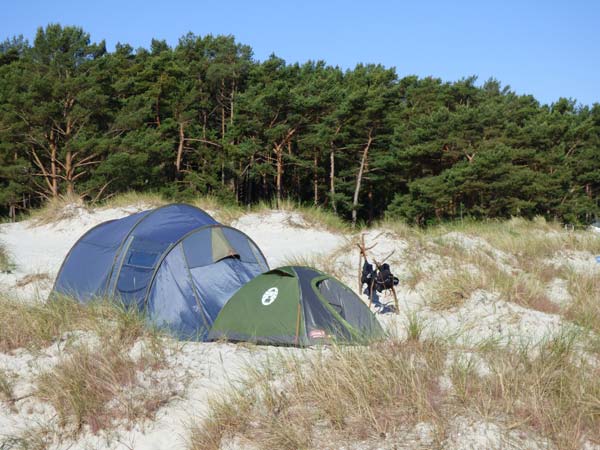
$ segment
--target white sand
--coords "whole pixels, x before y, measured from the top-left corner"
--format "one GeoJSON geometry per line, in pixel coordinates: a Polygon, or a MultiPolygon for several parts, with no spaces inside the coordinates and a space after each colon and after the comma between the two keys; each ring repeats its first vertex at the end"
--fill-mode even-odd
{"type": "Polygon", "coordinates": [[[301,215],[295,212],[279,211],[275,211],[268,213],[256,213],[248,214],[233,222],[232,226],[241,230],[253,239],[265,255],[271,268],[275,268],[289,263],[295,260],[309,260],[332,252],[346,241],[343,237],[322,229],[316,229],[307,223],[301,215]]]}
{"type": "MultiPolygon", "coordinates": [[[[563,325],[561,317],[532,310],[507,302],[493,292],[477,291],[458,309],[439,312],[429,310],[425,305],[424,292],[436,273],[445,270],[443,258],[432,253],[410,251],[409,242],[386,230],[370,230],[364,235],[368,244],[379,243],[370,253],[371,257],[380,260],[392,253],[388,260],[395,274],[403,281],[416,266],[429,275],[413,290],[401,283],[397,288],[401,314],[378,316],[383,325],[395,335],[405,335],[409,314],[416,313],[424,325],[424,336],[443,336],[467,347],[490,340],[506,345],[525,342],[534,344],[559,331],[563,325]]],[[[185,343],[180,350],[169,356],[171,385],[178,396],[159,410],[155,421],[146,421],[128,429],[124,426],[96,435],[86,432],[76,441],[69,440],[53,445],[57,449],[184,449],[189,422],[207,412],[207,398],[241,379],[247,366],[258,366],[279,352],[309,357],[314,350],[286,349],[264,346],[259,347],[213,343],[185,343]]],[[[15,267],[11,274],[0,273],[0,290],[27,301],[46,299],[63,259],[77,239],[92,227],[106,220],[115,219],[140,210],[143,205],[125,208],[99,209],[92,211],[75,207],[70,217],[52,224],[38,225],[31,221],[0,225],[0,242],[8,251],[15,267]],[[37,280],[24,284],[31,275],[37,280]]],[[[308,224],[300,213],[281,211],[248,214],[231,224],[249,235],[262,249],[272,268],[295,261],[327,260],[346,284],[357,291],[358,252],[356,246],[359,236],[336,233],[308,224]]],[[[48,370],[64,354],[59,342],[40,352],[16,351],[9,355],[0,353],[0,368],[15,376],[14,396],[21,399],[12,408],[0,407],[0,444],[4,435],[14,435],[37,425],[55,425],[56,419],[52,407],[32,397],[34,379],[43,370],[48,370]]],[[[458,418],[445,446],[449,448],[491,448],[516,447],[539,448],[536,442],[505,433],[494,423],[458,418]]],[[[494,258],[503,270],[513,270],[513,257],[494,248],[483,239],[459,233],[448,233],[443,238],[474,252],[482,252],[494,258]]],[[[559,255],[551,261],[556,264],[568,264],[576,270],[600,269],[590,254],[580,252],[559,255]]],[[[564,280],[556,279],[547,287],[550,298],[559,305],[569,304],[570,298],[564,280]]],[[[426,447],[431,433],[429,424],[421,424],[410,435],[426,447]]],[[[475,358],[470,352],[456,358],[475,358]]],[[[392,302],[389,295],[383,301],[392,302]]],[[[399,448],[405,448],[399,439],[399,448]]],[[[137,346],[132,352],[141,351],[137,346]]]]}
{"type": "Polygon", "coordinates": [[[107,208],[90,211],[81,207],[74,207],[68,213],[69,218],[54,223],[38,225],[35,220],[27,220],[15,223],[0,224],[0,242],[8,252],[11,262],[15,265],[14,269],[11,274],[0,273],[0,291],[10,292],[14,296],[29,300],[33,298],[44,300],[50,292],[55,277],[65,256],[73,245],[83,234],[96,225],[104,221],[121,218],[138,211],[145,209],[143,205],[135,207],[121,208],[107,208]],[[47,274],[47,279],[17,286],[28,275],[42,275],[47,274]]]}

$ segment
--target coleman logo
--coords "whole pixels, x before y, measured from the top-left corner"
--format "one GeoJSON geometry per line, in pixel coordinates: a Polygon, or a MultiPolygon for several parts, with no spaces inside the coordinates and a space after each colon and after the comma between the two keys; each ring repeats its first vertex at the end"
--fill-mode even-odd
{"type": "Polygon", "coordinates": [[[278,294],[278,288],[276,287],[272,287],[267,290],[263,293],[261,301],[263,305],[268,306],[272,304],[277,298],[278,294]]]}
{"type": "Polygon", "coordinates": [[[316,329],[309,331],[309,337],[313,339],[322,338],[326,338],[327,336],[324,330],[316,329]]]}

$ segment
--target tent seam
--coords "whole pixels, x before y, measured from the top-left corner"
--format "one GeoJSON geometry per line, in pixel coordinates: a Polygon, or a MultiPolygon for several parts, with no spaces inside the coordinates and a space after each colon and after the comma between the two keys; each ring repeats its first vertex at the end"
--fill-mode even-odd
{"type": "MultiPolygon", "coordinates": [[[[69,250],[67,254],[63,260],[59,269],[52,288],[51,293],[55,292],[56,285],[60,277],[65,264],[70,257],[73,251],[78,244],[87,236],[93,231],[107,224],[115,221],[117,219],[113,219],[108,221],[102,222],[98,224],[91,228],[81,236],[77,240],[69,250]]],[[[112,273],[112,267],[111,270],[112,273]]]]}
{"type": "Polygon", "coordinates": [[[210,332],[210,328],[202,307],[201,300],[198,294],[193,278],[186,253],[184,248],[182,242],[181,242],[176,245],[181,245],[181,250],[184,258],[186,269],[192,289],[193,295],[194,293],[194,298],[196,302],[201,316],[205,326],[206,326],[206,333],[210,332]]]}
{"type": "MultiPolygon", "coordinates": [[[[146,219],[151,216],[158,211],[169,207],[178,206],[186,206],[197,210],[205,214],[214,220],[207,212],[195,206],[183,203],[174,203],[160,206],[152,210],[135,222],[129,231],[126,235],[121,242],[113,260],[113,262],[105,290],[108,290],[110,281],[112,277],[117,259],[120,255],[124,245],[126,241],[132,234],[139,225],[146,219]]],[[[116,289],[117,280],[115,283],[115,289],[113,289],[113,296],[116,289]]],[[[120,276],[120,272],[115,275],[118,277],[120,276]]]]}

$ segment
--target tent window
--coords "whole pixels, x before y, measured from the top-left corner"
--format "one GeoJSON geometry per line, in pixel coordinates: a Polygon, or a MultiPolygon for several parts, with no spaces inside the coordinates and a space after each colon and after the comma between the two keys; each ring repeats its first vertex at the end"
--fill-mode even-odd
{"type": "Polygon", "coordinates": [[[158,253],[153,253],[137,251],[132,251],[129,256],[127,264],[132,266],[148,268],[153,268],[159,255],[158,253]]]}
{"type": "Polygon", "coordinates": [[[316,284],[322,296],[326,299],[328,303],[340,316],[344,318],[344,312],[341,299],[343,293],[339,286],[333,283],[328,279],[326,279],[316,284]]]}

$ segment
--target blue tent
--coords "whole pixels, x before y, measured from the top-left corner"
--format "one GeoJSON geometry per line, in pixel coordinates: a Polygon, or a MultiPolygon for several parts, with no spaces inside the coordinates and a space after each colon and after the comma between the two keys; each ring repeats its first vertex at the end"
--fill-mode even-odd
{"type": "Polygon", "coordinates": [[[210,215],[199,209],[185,204],[172,204],[148,211],[140,212],[121,219],[101,223],[84,234],[69,251],[58,273],[53,292],[71,296],[84,303],[99,297],[109,297],[118,299],[128,306],[135,306],[147,312],[151,321],[161,326],[165,326],[181,337],[193,337],[203,339],[225,303],[239,287],[269,268],[266,259],[255,243],[241,231],[218,223],[210,215]]]}

